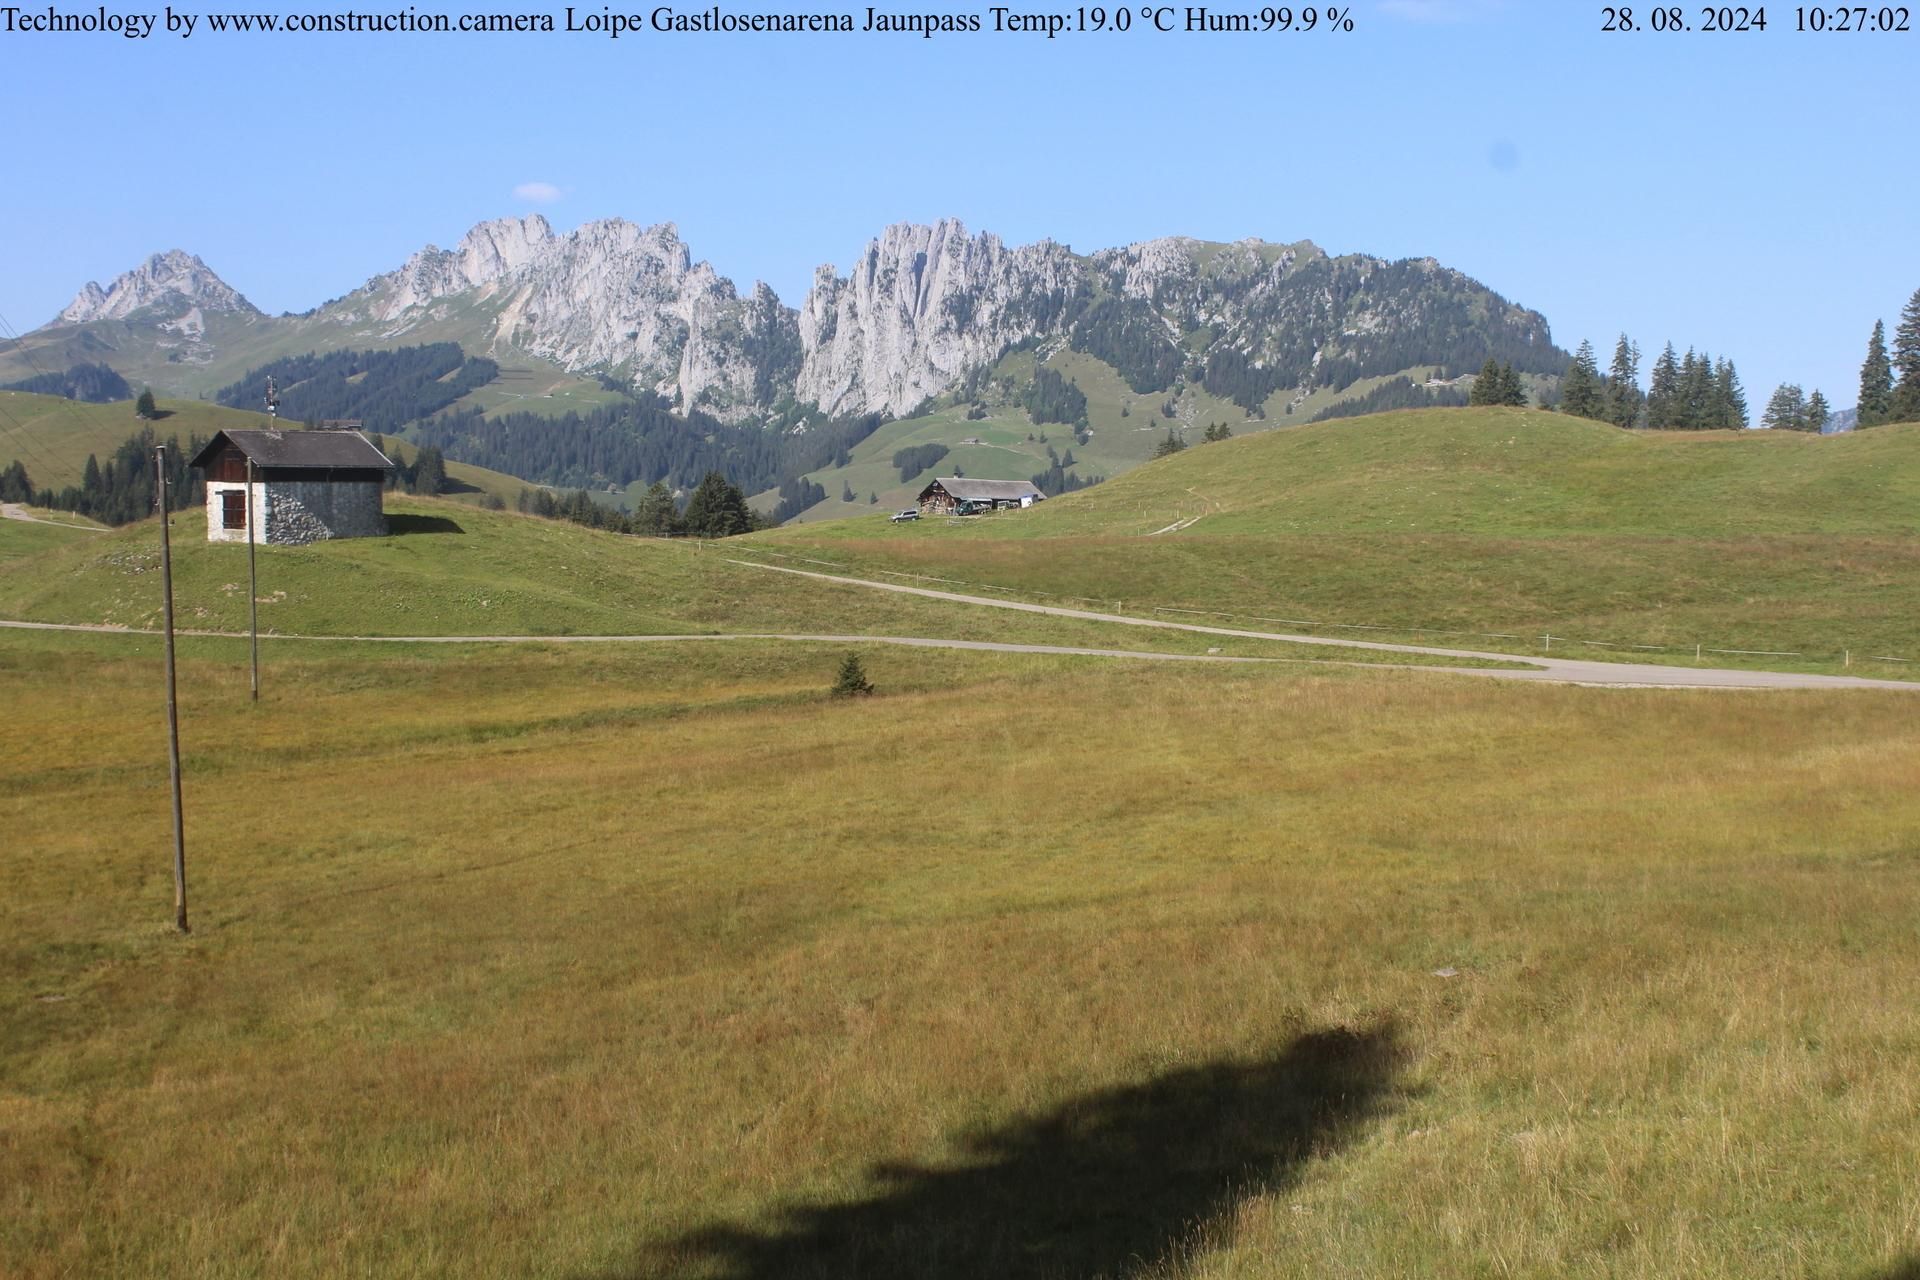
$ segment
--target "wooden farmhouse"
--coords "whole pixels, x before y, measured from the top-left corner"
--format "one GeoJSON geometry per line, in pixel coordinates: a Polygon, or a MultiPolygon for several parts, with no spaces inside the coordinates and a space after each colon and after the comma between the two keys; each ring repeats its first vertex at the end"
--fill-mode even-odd
{"type": "Polygon", "coordinates": [[[329,539],[386,535],[382,492],[393,463],[358,431],[222,430],[190,461],[205,477],[209,541],[246,542],[248,535],[249,461],[252,465],[252,540],[259,544],[298,545],[329,539]]]}
{"type": "Polygon", "coordinates": [[[918,504],[924,514],[952,514],[991,510],[1026,508],[1044,500],[1045,495],[1029,481],[980,480],[956,477],[941,477],[932,481],[919,495],[918,504]]]}

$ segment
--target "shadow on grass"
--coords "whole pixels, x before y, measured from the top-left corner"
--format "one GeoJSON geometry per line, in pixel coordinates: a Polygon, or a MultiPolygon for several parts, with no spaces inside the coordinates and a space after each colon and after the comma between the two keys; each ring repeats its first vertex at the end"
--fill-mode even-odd
{"type": "Polygon", "coordinates": [[[1335,1029],[1303,1034],[1271,1058],[1213,1063],[1168,1072],[1140,1084],[1077,1096],[1049,1111],[965,1138],[959,1166],[885,1165],[871,1170],[871,1193],[846,1204],[786,1206],[767,1228],[718,1223],[647,1252],[632,1269],[606,1276],[696,1276],[719,1280],[813,1280],[896,1277],[924,1280],[1085,1280],[1126,1275],[1158,1263],[1176,1263],[1193,1243],[1224,1228],[1247,1195],[1288,1186],[1312,1156],[1339,1148],[1385,1107],[1403,1056],[1391,1025],[1367,1030],[1335,1029]]]}
{"type": "Polygon", "coordinates": [[[390,514],[386,517],[389,536],[403,536],[419,534],[463,534],[465,529],[449,517],[405,514],[390,514]]]}
{"type": "Polygon", "coordinates": [[[1877,1271],[1863,1278],[1863,1280],[1920,1280],[1920,1255],[1896,1263],[1886,1271],[1877,1271]]]}

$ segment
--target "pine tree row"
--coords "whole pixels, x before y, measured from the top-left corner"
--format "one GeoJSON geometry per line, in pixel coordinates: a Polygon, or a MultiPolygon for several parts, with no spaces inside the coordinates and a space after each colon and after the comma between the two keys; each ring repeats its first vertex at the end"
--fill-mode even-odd
{"type": "Polygon", "coordinates": [[[1883,322],[1875,322],[1861,374],[1857,425],[1864,428],[1895,422],[1920,422],[1920,290],[1916,290],[1903,310],[1890,357],[1883,322]]]}
{"type": "Polygon", "coordinates": [[[1639,385],[1640,348],[1625,334],[1621,334],[1607,374],[1601,374],[1591,343],[1583,340],[1561,383],[1559,407],[1562,412],[1627,428],[1666,430],[1740,429],[1749,425],[1745,391],[1732,361],[1688,348],[1683,358],[1669,341],[1651,371],[1648,389],[1643,394],[1639,385]]]}

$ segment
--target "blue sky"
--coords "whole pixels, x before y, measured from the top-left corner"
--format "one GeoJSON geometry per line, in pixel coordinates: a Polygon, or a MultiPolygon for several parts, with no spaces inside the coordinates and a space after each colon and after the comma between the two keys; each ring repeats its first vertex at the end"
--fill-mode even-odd
{"type": "MultiPolygon", "coordinates": [[[[1564,347],[1591,336],[1604,362],[1624,329],[1652,356],[1667,339],[1734,357],[1756,414],[1774,384],[1791,379],[1850,406],[1868,333],[1920,287],[1911,104],[1920,34],[1797,34],[1791,6],[1769,5],[1766,34],[1602,34],[1600,5],[1580,0],[1350,0],[1355,32],[1272,35],[1128,34],[903,36],[583,35],[108,36],[0,34],[0,91],[11,110],[0,313],[21,330],[45,323],[87,279],[105,281],[161,248],[187,248],[267,311],[308,309],[489,217],[539,210],[563,230],[599,216],[676,222],[693,251],[744,287],[761,278],[797,306],[819,262],[849,263],[885,223],[953,215],[1015,243],[1051,236],[1083,251],[1160,235],[1315,241],[1331,251],[1434,256],[1547,315],[1564,347]]],[[[472,8],[562,13],[516,0],[472,0],[472,8]]],[[[796,10],[796,0],[748,0],[731,11],[796,10]]],[[[888,11],[974,12],[916,1],[888,11]]],[[[175,0],[184,9],[237,0],[175,0]]]]}

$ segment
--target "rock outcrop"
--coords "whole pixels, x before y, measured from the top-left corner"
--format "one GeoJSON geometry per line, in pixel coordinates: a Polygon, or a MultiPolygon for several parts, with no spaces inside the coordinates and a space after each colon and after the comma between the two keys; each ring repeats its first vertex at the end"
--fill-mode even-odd
{"type": "Polygon", "coordinates": [[[205,312],[234,312],[254,316],[261,314],[247,299],[220,279],[199,257],[177,249],[154,255],[104,288],[96,282],[88,282],[54,321],[53,325],[78,325],[100,320],[121,320],[151,308],[157,321],[184,321],[197,334],[203,328],[205,312]]]}
{"type": "MultiPolygon", "coordinates": [[[[730,420],[753,414],[772,401],[759,349],[793,347],[793,315],[761,284],[746,300],[707,262],[695,262],[672,223],[647,228],[619,219],[591,222],[566,235],[556,235],[541,216],[486,222],[470,231],[455,250],[423,249],[395,272],[371,280],[363,289],[324,310],[324,319],[376,321],[389,341],[463,310],[482,313],[489,349],[512,348],[570,369],[613,371],[641,387],[730,420]]],[[[779,379],[791,390],[791,371],[779,368],[779,379]]]]}
{"type": "Polygon", "coordinates": [[[945,220],[931,227],[896,223],[869,244],[866,254],[845,278],[821,266],[798,317],[803,354],[795,396],[836,417],[879,411],[902,416],[929,397],[943,393],[972,368],[993,363],[1015,344],[1052,333],[1061,325],[1085,287],[1079,260],[1064,246],[1048,241],[1009,250],[991,233],[970,238],[958,220],[945,220]]]}

